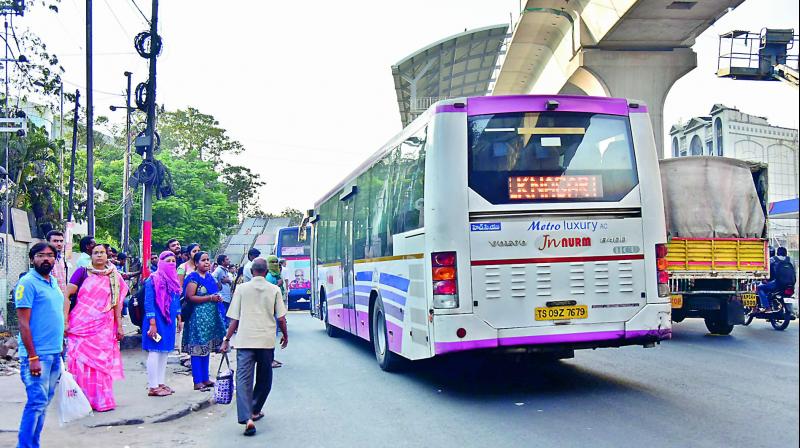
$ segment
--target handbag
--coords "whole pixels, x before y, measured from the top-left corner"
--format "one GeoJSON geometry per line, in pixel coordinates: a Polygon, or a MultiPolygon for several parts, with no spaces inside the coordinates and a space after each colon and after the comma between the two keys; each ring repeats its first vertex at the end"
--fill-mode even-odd
{"type": "Polygon", "coordinates": [[[214,397],[216,404],[230,404],[232,400],[234,388],[234,371],[230,368],[230,364],[228,358],[227,353],[223,353],[223,356],[220,362],[217,373],[215,386],[214,397]],[[222,364],[224,360],[227,366],[226,372],[222,373],[222,364]]]}
{"type": "Polygon", "coordinates": [[[188,323],[194,310],[195,303],[191,302],[185,295],[180,297],[181,313],[181,317],[183,322],[188,323]]]}
{"type": "Polygon", "coordinates": [[[148,278],[137,290],[128,300],[128,311],[131,322],[138,327],[142,328],[144,321],[144,313],[145,315],[144,307],[146,283],[151,280],[148,278]]]}

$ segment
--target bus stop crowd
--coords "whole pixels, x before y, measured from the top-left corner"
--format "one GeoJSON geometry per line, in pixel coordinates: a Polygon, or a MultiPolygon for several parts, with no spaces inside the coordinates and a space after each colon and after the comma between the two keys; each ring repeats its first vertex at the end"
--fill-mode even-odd
{"type": "Polygon", "coordinates": [[[272,387],[272,370],[283,365],[274,358],[275,345],[286,348],[288,342],[286,293],[281,276],[281,260],[271,255],[263,258],[256,248],[249,250],[247,263],[239,267],[232,265],[226,255],[220,254],[213,260],[196,242],[182,247],[179,240],[171,238],[162,252],[148,259],[150,275],[143,279],[141,262],[106,244],[100,244],[91,236],[82,237],[79,244],[80,252],[73,268],[66,260],[64,233],[54,229],[46,235],[46,239],[31,246],[28,253],[31,268],[22,275],[11,293],[19,329],[18,338],[21,380],[27,395],[18,433],[18,448],[38,447],[47,409],[55,394],[63,371],[69,371],[94,412],[109,412],[116,408],[113,384],[124,377],[120,344],[124,337],[123,320],[126,315],[140,328],[142,349],[146,356],[147,396],[167,397],[175,391],[165,383],[167,357],[177,349],[188,357],[195,390],[208,391],[221,387],[209,378],[209,358],[211,353],[222,353],[225,360],[231,348],[237,349],[235,383],[238,422],[245,426],[245,436],[255,435],[255,422],[264,417],[263,408],[272,387]]]}

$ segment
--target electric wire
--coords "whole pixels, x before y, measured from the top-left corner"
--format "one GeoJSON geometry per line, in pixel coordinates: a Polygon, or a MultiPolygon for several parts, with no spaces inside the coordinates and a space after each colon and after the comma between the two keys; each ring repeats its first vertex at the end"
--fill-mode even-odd
{"type": "Polygon", "coordinates": [[[126,39],[129,39],[131,35],[130,34],[121,22],[114,11],[111,7],[107,0],[103,0],[103,1],[107,8],[110,12],[115,20],[118,24],[126,39]]]}
{"type": "MultiPolygon", "coordinates": [[[[117,93],[96,89],[92,89],[93,93],[99,93],[103,95],[109,96],[124,97],[125,95],[121,93],[117,93]]],[[[65,79],[61,79],[63,83],[79,88],[85,92],[86,90],[85,86],[81,85],[82,84],[75,83],[65,79]]]]}
{"type": "Polygon", "coordinates": [[[138,11],[147,24],[148,25],[152,24],[151,23],[149,19],[147,17],[143,12],[142,10],[138,5],[135,0],[130,0],[138,11]]]}

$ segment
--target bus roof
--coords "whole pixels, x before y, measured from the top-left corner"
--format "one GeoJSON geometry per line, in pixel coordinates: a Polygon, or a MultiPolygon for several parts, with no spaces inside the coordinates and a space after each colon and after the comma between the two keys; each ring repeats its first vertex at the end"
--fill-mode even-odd
{"type": "Polygon", "coordinates": [[[438,106],[436,112],[466,112],[468,116],[502,113],[529,112],[580,112],[627,116],[632,112],[642,113],[647,112],[646,106],[640,102],[630,102],[623,98],[559,95],[510,95],[508,96],[494,96],[472,97],[468,98],[464,108],[454,110],[445,105],[438,106]]]}
{"type": "Polygon", "coordinates": [[[470,116],[498,113],[529,112],[541,112],[548,111],[548,101],[558,101],[558,112],[585,112],[627,116],[631,113],[648,113],[647,107],[643,102],[621,98],[567,95],[508,95],[504,96],[486,96],[454,98],[437,102],[391,139],[313,204],[315,211],[322,204],[380,159],[396,145],[415,132],[435,114],[442,113],[466,113],[470,116]]]}

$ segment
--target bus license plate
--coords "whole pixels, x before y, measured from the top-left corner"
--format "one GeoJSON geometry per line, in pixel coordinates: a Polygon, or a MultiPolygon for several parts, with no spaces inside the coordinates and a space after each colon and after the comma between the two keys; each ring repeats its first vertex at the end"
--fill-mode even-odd
{"type": "Polygon", "coordinates": [[[742,295],[742,303],[744,307],[753,308],[757,307],[758,302],[758,298],[757,294],[749,293],[747,293],[742,295]]]}
{"type": "Polygon", "coordinates": [[[683,307],[683,296],[679,294],[675,294],[671,295],[671,307],[674,309],[678,309],[683,307]]]}
{"type": "Polygon", "coordinates": [[[539,307],[535,308],[535,321],[556,320],[585,319],[588,317],[588,305],[577,305],[575,306],[539,307]]]}

